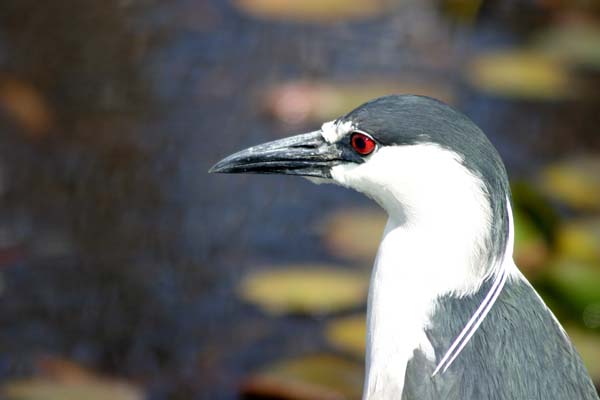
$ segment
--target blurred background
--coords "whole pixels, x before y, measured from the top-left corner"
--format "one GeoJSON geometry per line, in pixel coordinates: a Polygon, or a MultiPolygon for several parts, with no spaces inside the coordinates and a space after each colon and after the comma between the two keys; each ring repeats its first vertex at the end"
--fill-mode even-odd
{"type": "Polygon", "coordinates": [[[334,186],[318,186],[290,177],[207,175],[209,167],[224,156],[251,145],[316,128],[370,98],[391,93],[416,93],[440,98],[466,113],[487,133],[503,157],[512,180],[517,224],[517,262],[564,324],[577,345],[596,383],[600,380],[600,2],[593,0],[220,0],[52,0],[2,0],[0,4],[0,398],[12,400],[72,399],[123,400],[146,399],[358,399],[361,391],[366,285],[385,217],[368,199],[334,186]]]}

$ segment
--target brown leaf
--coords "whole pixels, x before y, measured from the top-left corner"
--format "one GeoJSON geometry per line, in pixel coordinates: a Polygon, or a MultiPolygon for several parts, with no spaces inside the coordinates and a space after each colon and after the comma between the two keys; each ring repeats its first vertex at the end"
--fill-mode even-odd
{"type": "Polygon", "coordinates": [[[52,123],[52,114],[46,101],[41,93],[31,85],[23,81],[9,78],[0,79],[0,110],[2,110],[18,124],[24,128],[26,133],[32,137],[39,137],[45,135],[51,127],[52,123]]]}
{"type": "Polygon", "coordinates": [[[53,356],[45,356],[36,361],[40,376],[13,381],[7,381],[0,388],[0,398],[8,400],[78,400],[82,399],[91,400],[141,400],[145,397],[142,389],[126,381],[102,376],[70,360],[53,356]]]}
{"type": "Polygon", "coordinates": [[[241,391],[244,396],[255,398],[263,398],[289,400],[333,400],[360,399],[361,395],[363,378],[363,369],[360,364],[327,354],[319,354],[290,360],[282,361],[267,367],[260,372],[246,379],[242,384],[241,391]]]}

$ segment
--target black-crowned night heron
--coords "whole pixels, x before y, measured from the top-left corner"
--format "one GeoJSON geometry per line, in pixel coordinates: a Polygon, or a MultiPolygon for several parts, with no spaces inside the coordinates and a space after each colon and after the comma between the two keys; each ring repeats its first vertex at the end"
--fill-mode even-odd
{"type": "Polygon", "coordinates": [[[316,182],[332,182],[364,193],[386,210],[389,217],[377,255],[372,276],[368,302],[365,400],[486,399],[560,400],[598,399],[594,386],[577,352],[560,324],[513,262],[513,225],[508,178],[500,156],[481,130],[467,117],[435,99],[409,95],[396,95],[375,99],[313,132],[267,143],[238,152],[217,163],[210,172],[233,173],[270,173],[305,176],[316,182]]]}

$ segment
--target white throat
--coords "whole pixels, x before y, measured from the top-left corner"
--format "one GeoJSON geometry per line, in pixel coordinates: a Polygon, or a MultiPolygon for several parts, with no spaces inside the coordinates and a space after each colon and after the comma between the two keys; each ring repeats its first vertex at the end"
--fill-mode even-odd
{"type": "MultiPolygon", "coordinates": [[[[337,166],[332,169],[333,179],[341,184],[363,192],[377,201],[390,215],[374,266],[369,294],[367,328],[366,378],[363,399],[370,400],[401,398],[407,363],[413,356],[415,349],[419,349],[432,361],[443,357],[436,374],[445,371],[474,333],[498,295],[506,279],[505,264],[502,259],[494,266],[490,266],[485,247],[490,234],[491,208],[480,179],[463,166],[457,154],[432,144],[394,146],[381,148],[363,164],[351,166],[337,166]],[[477,292],[487,276],[495,276],[493,289],[463,332],[457,332],[456,343],[448,343],[448,353],[436,355],[425,334],[438,299],[444,295],[463,296],[477,292]]],[[[512,266],[512,242],[505,255],[512,266]]]]}

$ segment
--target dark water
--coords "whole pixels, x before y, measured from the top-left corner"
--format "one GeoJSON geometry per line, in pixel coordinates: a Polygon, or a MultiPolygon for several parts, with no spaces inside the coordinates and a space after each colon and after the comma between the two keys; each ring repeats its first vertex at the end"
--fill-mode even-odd
{"type": "Polygon", "coordinates": [[[581,150],[600,149],[597,106],[591,102],[539,103],[495,99],[476,93],[461,79],[462,59],[478,49],[519,43],[550,18],[535,11],[488,6],[477,24],[464,26],[436,13],[437,8],[414,5],[386,16],[357,22],[320,25],[262,21],[245,16],[223,1],[58,1],[5,0],[0,3],[0,94],[15,103],[24,90],[42,104],[42,117],[29,109],[21,119],[9,108],[0,108],[0,269],[3,286],[0,296],[0,376],[3,380],[33,374],[38,357],[55,353],[97,370],[141,383],[154,399],[234,398],[239,378],[268,360],[324,348],[315,335],[319,321],[299,318],[271,320],[236,300],[232,288],[243,272],[264,264],[336,260],[324,250],[312,225],[342,205],[368,204],[362,197],[335,187],[314,186],[303,180],[278,177],[214,176],[205,173],[214,162],[232,151],[273,138],[316,128],[312,123],[293,128],[267,117],[260,99],[270,84],[291,79],[352,80],[368,75],[400,79],[406,74],[443,79],[457,88],[459,106],[489,133],[515,176],[525,176],[545,161],[581,150]]]}

